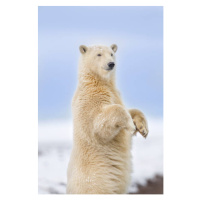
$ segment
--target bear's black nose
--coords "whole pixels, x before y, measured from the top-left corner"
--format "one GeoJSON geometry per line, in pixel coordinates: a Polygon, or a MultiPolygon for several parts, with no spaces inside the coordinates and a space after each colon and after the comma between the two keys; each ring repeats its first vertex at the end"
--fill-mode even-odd
{"type": "Polygon", "coordinates": [[[108,63],[109,69],[110,70],[112,70],[114,68],[115,64],[114,62],[110,62],[108,63]]]}

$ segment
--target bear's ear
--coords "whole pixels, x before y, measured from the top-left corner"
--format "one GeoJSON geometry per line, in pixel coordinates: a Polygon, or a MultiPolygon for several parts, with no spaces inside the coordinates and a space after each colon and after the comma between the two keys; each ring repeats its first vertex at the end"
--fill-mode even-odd
{"type": "Polygon", "coordinates": [[[79,49],[82,54],[86,53],[88,48],[84,45],[81,45],[79,48],[79,49]]]}
{"type": "Polygon", "coordinates": [[[112,43],[111,48],[114,52],[116,52],[118,47],[117,46],[116,44],[113,44],[112,43]]]}

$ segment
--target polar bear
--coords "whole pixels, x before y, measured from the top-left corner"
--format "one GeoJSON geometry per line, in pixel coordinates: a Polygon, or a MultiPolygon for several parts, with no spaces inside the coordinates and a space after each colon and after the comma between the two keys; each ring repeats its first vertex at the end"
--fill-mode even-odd
{"type": "Polygon", "coordinates": [[[115,84],[115,77],[116,63],[115,54],[118,46],[114,44],[109,47],[100,45],[90,46],[81,45],[79,48],[81,53],[81,57],[79,65],[78,86],[72,101],[73,125],[73,146],[67,172],[67,194],[122,194],[126,193],[131,179],[131,137],[138,131],[146,138],[148,131],[147,122],[143,113],[136,109],[127,109],[123,104],[115,84]]]}

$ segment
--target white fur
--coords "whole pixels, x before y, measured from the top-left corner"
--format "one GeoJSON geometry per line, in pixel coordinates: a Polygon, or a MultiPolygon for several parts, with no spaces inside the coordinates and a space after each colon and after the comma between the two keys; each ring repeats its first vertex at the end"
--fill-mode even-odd
{"type": "Polygon", "coordinates": [[[117,45],[112,45],[111,47],[101,46],[97,46],[87,47],[83,45],[79,47],[82,54],[79,67],[79,83],[73,99],[72,105],[74,128],[74,140],[73,147],[68,169],[67,193],[76,194],[119,194],[126,193],[130,183],[131,163],[131,155],[130,151],[131,147],[131,135],[140,129],[132,123],[136,118],[136,124],[141,125],[142,122],[146,126],[143,115],[139,111],[135,112],[135,110],[128,111],[124,106],[115,85],[115,68],[111,71],[106,70],[109,62],[116,62],[115,57],[115,53],[117,49],[117,45]],[[97,54],[101,54],[100,58],[97,54]]]}

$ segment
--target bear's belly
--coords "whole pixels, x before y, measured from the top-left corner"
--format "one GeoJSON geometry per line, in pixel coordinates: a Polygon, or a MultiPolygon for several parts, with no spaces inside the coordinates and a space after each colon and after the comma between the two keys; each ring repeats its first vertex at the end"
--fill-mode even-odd
{"type": "Polygon", "coordinates": [[[130,182],[131,164],[131,155],[130,150],[131,146],[129,137],[121,137],[124,136],[128,136],[127,133],[122,132],[119,136],[115,138],[112,142],[108,144],[102,145],[87,144],[83,142],[80,146],[74,146],[73,153],[73,161],[70,174],[71,174],[70,180],[68,180],[68,193],[85,194],[121,194],[126,193],[130,182]],[[119,139],[124,140],[120,142],[119,139]]]}

